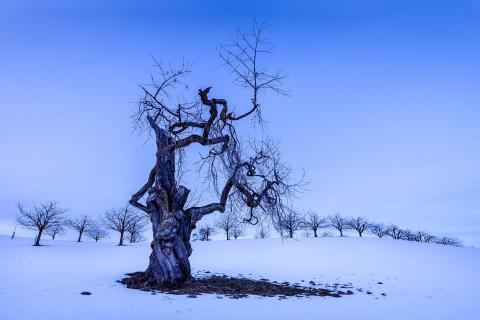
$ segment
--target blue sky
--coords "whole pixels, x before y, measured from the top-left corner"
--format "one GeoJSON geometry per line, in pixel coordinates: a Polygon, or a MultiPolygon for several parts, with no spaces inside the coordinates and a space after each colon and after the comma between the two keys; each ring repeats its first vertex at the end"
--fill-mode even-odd
{"type": "Polygon", "coordinates": [[[185,59],[193,64],[192,88],[213,86],[215,94],[240,104],[249,99],[232,85],[227,70],[221,67],[215,50],[239,29],[249,28],[255,19],[269,23],[268,34],[276,53],[265,63],[282,67],[289,74],[284,86],[292,92],[290,97],[266,96],[263,101],[269,134],[280,140],[284,159],[298,172],[305,169],[310,189],[294,201],[299,209],[313,209],[324,215],[340,212],[346,215],[364,215],[374,220],[461,237],[469,244],[480,245],[480,70],[480,1],[177,1],[170,3],[166,1],[6,1],[0,3],[0,232],[10,232],[14,223],[15,203],[57,199],[74,214],[99,215],[107,208],[122,205],[143,182],[153,161],[153,144],[132,131],[130,116],[140,95],[138,84],[147,82],[153,70],[151,55],[174,64],[185,59]]]}

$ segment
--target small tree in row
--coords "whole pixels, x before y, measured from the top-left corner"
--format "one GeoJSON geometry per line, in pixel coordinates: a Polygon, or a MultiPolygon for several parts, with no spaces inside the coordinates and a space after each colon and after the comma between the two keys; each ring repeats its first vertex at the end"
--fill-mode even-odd
{"type": "Polygon", "coordinates": [[[283,213],[278,220],[277,225],[278,230],[282,236],[285,234],[290,238],[293,238],[296,231],[301,230],[305,228],[305,223],[303,217],[292,209],[288,208],[283,213]]]}
{"type": "Polygon", "coordinates": [[[138,214],[131,206],[127,205],[127,206],[121,208],[108,210],[101,219],[103,224],[106,228],[114,231],[119,232],[120,236],[118,245],[121,246],[124,244],[124,236],[131,224],[132,220],[134,220],[138,214]]]}
{"type": "Polygon", "coordinates": [[[371,224],[366,218],[362,217],[356,217],[358,218],[353,218],[348,221],[348,227],[358,232],[359,237],[362,237],[362,234],[370,228],[371,224]]]}
{"type": "Polygon", "coordinates": [[[234,239],[236,240],[240,237],[245,235],[245,228],[243,223],[239,222],[240,223],[235,224],[233,228],[231,233],[234,239]]]}
{"type": "Polygon", "coordinates": [[[264,238],[268,238],[269,234],[269,229],[268,224],[260,220],[256,227],[256,231],[255,238],[264,239],[264,238]]]}
{"type": "Polygon", "coordinates": [[[19,215],[16,220],[19,224],[27,229],[32,230],[37,232],[34,243],[34,246],[39,246],[42,234],[55,226],[63,224],[64,218],[63,220],[64,214],[67,210],[58,207],[57,201],[50,201],[39,204],[41,205],[36,205],[29,209],[24,207],[20,202],[18,205],[19,215]]]}
{"type": "Polygon", "coordinates": [[[316,213],[310,212],[307,217],[305,221],[305,226],[309,229],[314,232],[314,237],[318,237],[317,233],[319,229],[328,227],[329,225],[327,220],[328,219],[319,217],[316,213]]]}
{"type": "Polygon", "coordinates": [[[77,242],[81,242],[82,236],[86,231],[87,233],[89,229],[93,226],[94,222],[89,216],[85,215],[82,216],[71,219],[70,219],[66,221],[67,226],[76,231],[77,231],[78,235],[77,242]]]}
{"type": "Polygon", "coordinates": [[[388,235],[388,231],[384,224],[380,223],[373,223],[370,225],[369,232],[374,235],[375,235],[379,238],[382,238],[388,235]]]}
{"type": "Polygon", "coordinates": [[[108,236],[108,231],[99,224],[95,222],[87,232],[87,235],[91,238],[97,242],[102,239],[108,236]]]}
{"type": "Polygon", "coordinates": [[[63,224],[62,223],[58,223],[53,225],[45,231],[47,235],[51,236],[51,239],[54,240],[57,235],[60,235],[65,233],[65,229],[63,224]]]}
{"type": "Polygon", "coordinates": [[[339,214],[334,214],[336,215],[330,216],[328,218],[329,226],[335,228],[339,233],[341,238],[344,236],[343,231],[349,229],[349,220],[339,214]]]}
{"type": "Polygon", "coordinates": [[[145,240],[143,234],[145,230],[147,223],[147,222],[144,215],[138,212],[137,212],[131,216],[128,223],[127,230],[127,231],[129,235],[129,242],[132,243],[137,243],[145,240]]]}
{"type": "Polygon", "coordinates": [[[226,210],[220,214],[215,224],[216,227],[224,232],[226,236],[226,240],[230,240],[230,238],[232,234],[233,229],[241,223],[239,219],[233,210],[226,210]]]}
{"type": "Polygon", "coordinates": [[[194,239],[197,240],[203,241],[207,241],[211,240],[211,236],[216,233],[214,227],[208,224],[206,224],[202,226],[197,230],[199,231],[194,234],[194,239]]]}

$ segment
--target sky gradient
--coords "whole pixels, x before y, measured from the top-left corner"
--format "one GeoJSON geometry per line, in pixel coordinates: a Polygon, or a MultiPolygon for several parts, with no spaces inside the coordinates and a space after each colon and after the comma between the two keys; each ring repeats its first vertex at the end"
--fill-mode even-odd
{"type": "Polygon", "coordinates": [[[248,97],[236,89],[215,50],[239,29],[248,29],[254,20],[268,22],[267,34],[276,51],[266,63],[283,67],[289,75],[283,86],[292,93],[289,97],[268,96],[263,98],[264,114],[268,124],[267,132],[281,141],[282,156],[297,173],[304,169],[310,184],[307,191],[295,200],[296,207],[303,210],[313,209],[322,215],[340,212],[348,216],[362,215],[382,222],[459,237],[468,245],[480,245],[480,1],[470,1],[250,1],[133,1],[6,1],[0,5],[0,233],[9,233],[13,229],[17,201],[31,203],[49,199],[57,199],[74,214],[98,215],[108,208],[123,205],[144,182],[154,159],[154,144],[132,130],[131,115],[140,96],[139,84],[148,82],[153,69],[152,55],[176,65],[184,59],[193,63],[192,88],[212,86],[216,95],[238,104],[248,102],[248,97]]]}

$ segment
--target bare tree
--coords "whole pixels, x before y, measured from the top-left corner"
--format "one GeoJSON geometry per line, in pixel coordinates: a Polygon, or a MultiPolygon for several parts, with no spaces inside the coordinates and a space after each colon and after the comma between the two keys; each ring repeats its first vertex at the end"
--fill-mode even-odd
{"type": "Polygon", "coordinates": [[[93,220],[88,216],[86,215],[82,215],[84,216],[74,218],[67,220],[66,225],[72,229],[78,232],[78,235],[77,242],[81,242],[82,235],[86,232],[91,228],[93,224],[93,220]]]}
{"type": "Polygon", "coordinates": [[[378,238],[382,238],[389,234],[386,226],[384,224],[380,223],[372,223],[369,228],[368,231],[372,234],[376,235],[378,238]]]}
{"type": "Polygon", "coordinates": [[[239,237],[246,235],[245,234],[245,228],[243,223],[237,220],[233,227],[231,231],[231,234],[236,241],[239,237]]]}
{"type": "Polygon", "coordinates": [[[227,202],[233,202],[247,211],[246,222],[256,224],[259,216],[267,215],[274,219],[279,217],[285,198],[291,196],[303,182],[290,182],[290,168],[280,161],[278,145],[267,139],[259,139],[250,143],[242,142],[236,131],[240,122],[249,118],[262,124],[261,96],[269,92],[286,94],[279,86],[283,77],[280,71],[272,71],[259,65],[264,55],[270,51],[270,47],[262,35],[264,26],[255,24],[251,33],[239,33],[232,43],[219,49],[220,56],[235,78],[235,83],[251,94],[246,104],[239,104],[239,108],[233,108],[226,99],[212,97],[212,87],[199,89],[195,98],[190,92],[185,78],[191,73],[190,65],[184,64],[178,68],[167,67],[162,63],[157,63],[159,74],[152,78],[152,84],[141,86],[143,92],[134,118],[137,128],[150,130],[155,136],[157,149],[155,162],[146,182],[130,199],[130,204],[146,212],[151,220],[153,233],[152,252],[146,275],[154,284],[174,284],[183,282],[191,276],[189,257],[192,252],[190,237],[195,224],[207,214],[225,211],[227,202]],[[217,193],[218,201],[201,206],[185,207],[191,190],[182,185],[182,167],[186,164],[184,154],[193,147],[200,150],[201,158],[196,169],[209,181],[210,190],[217,193]],[[148,193],[145,202],[140,201],[148,193]]]}
{"type": "Polygon", "coordinates": [[[256,231],[255,238],[263,239],[269,237],[269,225],[267,222],[260,220],[258,224],[256,226],[256,231]]]}
{"type": "Polygon", "coordinates": [[[89,237],[95,240],[95,242],[97,242],[102,239],[108,236],[108,231],[104,228],[98,223],[94,222],[91,227],[91,228],[88,229],[87,234],[89,237]]]}
{"type": "Polygon", "coordinates": [[[231,234],[233,229],[238,223],[238,218],[233,210],[226,210],[219,215],[218,219],[215,224],[216,227],[224,232],[226,237],[226,240],[230,240],[231,234]]]}
{"type": "Polygon", "coordinates": [[[129,242],[132,243],[137,243],[145,240],[145,237],[143,235],[147,222],[144,215],[140,214],[141,213],[136,213],[131,216],[128,222],[127,232],[129,233],[129,242]]]}
{"type": "Polygon", "coordinates": [[[389,236],[392,238],[397,240],[402,239],[403,234],[403,230],[401,230],[398,226],[394,225],[390,225],[389,227],[388,225],[387,232],[388,236],[389,236]]]}
{"type": "Polygon", "coordinates": [[[413,241],[421,242],[425,242],[426,238],[429,237],[429,234],[424,231],[418,231],[413,233],[413,241]]]}
{"type": "Polygon", "coordinates": [[[362,235],[370,226],[370,222],[364,217],[357,217],[349,220],[348,223],[349,228],[355,230],[359,235],[359,237],[362,237],[362,235]]]}
{"type": "Polygon", "coordinates": [[[211,236],[215,233],[215,229],[211,226],[207,224],[206,224],[199,228],[198,233],[198,237],[200,241],[209,241],[211,236]]]}
{"type": "Polygon", "coordinates": [[[122,247],[124,240],[124,236],[128,229],[129,224],[133,216],[136,214],[132,207],[128,205],[122,208],[108,210],[105,214],[101,219],[104,226],[108,229],[119,232],[120,236],[118,245],[122,247]]]}
{"type": "Polygon", "coordinates": [[[319,217],[318,214],[314,213],[315,212],[310,212],[305,220],[305,226],[309,229],[313,231],[315,237],[319,236],[317,235],[318,229],[325,228],[329,226],[327,219],[319,217]]]}
{"type": "Polygon", "coordinates": [[[435,243],[437,241],[437,237],[434,237],[436,236],[430,234],[426,234],[423,239],[423,242],[428,243],[435,243]]]}
{"type": "Polygon", "coordinates": [[[29,209],[27,209],[20,203],[18,204],[19,214],[17,221],[19,224],[27,229],[37,231],[37,234],[34,242],[34,246],[39,246],[42,234],[51,227],[62,222],[64,214],[67,210],[59,208],[57,202],[53,201],[47,201],[47,202],[36,205],[29,209]]]}
{"type": "Polygon", "coordinates": [[[417,238],[415,233],[408,229],[404,229],[400,230],[401,235],[400,238],[400,239],[410,241],[417,241],[417,238]]]}
{"type": "Polygon", "coordinates": [[[329,226],[334,228],[338,231],[339,231],[340,236],[343,237],[344,236],[343,231],[349,229],[349,225],[348,220],[339,214],[338,213],[336,214],[328,217],[329,226]]]}
{"type": "Polygon", "coordinates": [[[16,231],[16,229],[17,227],[15,226],[11,236],[12,241],[15,237],[16,231]]]}
{"type": "Polygon", "coordinates": [[[297,212],[291,208],[287,208],[284,213],[278,221],[278,230],[283,237],[285,231],[289,238],[293,238],[296,231],[301,230],[305,228],[305,223],[303,217],[297,212]]]}
{"type": "Polygon", "coordinates": [[[53,225],[49,228],[45,230],[46,234],[51,236],[52,240],[55,240],[55,237],[64,233],[65,232],[64,223],[58,223],[53,225]]]}
{"type": "Polygon", "coordinates": [[[450,237],[443,236],[438,238],[435,243],[445,245],[454,246],[458,247],[462,246],[462,242],[459,239],[450,237]]]}

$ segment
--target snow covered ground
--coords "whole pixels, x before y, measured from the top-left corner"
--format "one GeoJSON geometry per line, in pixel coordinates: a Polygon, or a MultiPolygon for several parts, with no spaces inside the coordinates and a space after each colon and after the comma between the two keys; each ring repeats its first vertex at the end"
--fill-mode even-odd
{"type": "Polygon", "coordinates": [[[354,295],[337,298],[328,297],[290,298],[283,300],[265,297],[250,297],[242,299],[231,299],[214,295],[205,295],[192,298],[162,294],[155,294],[129,289],[116,282],[126,273],[145,269],[150,249],[148,244],[118,247],[111,243],[56,241],[45,240],[43,247],[31,247],[32,239],[18,238],[12,240],[6,236],[0,236],[0,319],[234,319],[474,319],[478,319],[480,308],[477,291],[480,287],[480,249],[449,247],[385,239],[363,238],[314,238],[283,241],[276,239],[193,242],[194,252],[191,260],[194,271],[206,270],[235,276],[239,274],[254,278],[264,277],[271,280],[307,283],[311,280],[322,284],[351,283],[354,288],[363,288],[363,293],[354,289],[354,295]],[[92,292],[90,296],[79,295],[83,291],[92,292]]]}

